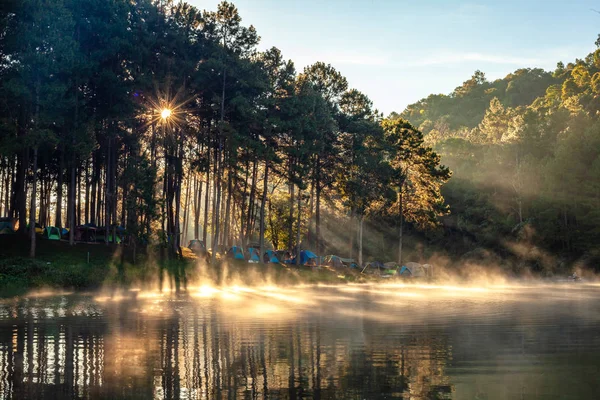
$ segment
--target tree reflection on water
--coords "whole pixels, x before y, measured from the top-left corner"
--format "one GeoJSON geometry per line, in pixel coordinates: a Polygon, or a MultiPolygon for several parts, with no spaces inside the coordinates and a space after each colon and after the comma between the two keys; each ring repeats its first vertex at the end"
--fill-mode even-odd
{"type": "Polygon", "coordinates": [[[452,385],[445,373],[446,363],[452,356],[445,334],[434,329],[414,330],[356,316],[335,317],[322,311],[301,317],[256,319],[249,315],[241,316],[227,309],[235,307],[216,298],[168,300],[123,299],[117,302],[100,303],[87,296],[58,296],[11,301],[2,305],[0,312],[0,398],[131,398],[250,399],[261,398],[284,399],[408,398],[415,399],[447,398],[451,397],[452,385]]]}

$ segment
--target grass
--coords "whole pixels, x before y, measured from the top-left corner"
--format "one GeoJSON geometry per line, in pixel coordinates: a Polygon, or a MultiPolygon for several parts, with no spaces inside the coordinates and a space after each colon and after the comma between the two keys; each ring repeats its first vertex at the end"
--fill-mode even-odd
{"type": "Polygon", "coordinates": [[[156,248],[138,249],[134,257],[133,249],[128,246],[78,243],[72,247],[65,241],[38,240],[36,259],[29,258],[29,240],[15,235],[0,235],[0,297],[13,297],[38,289],[56,289],[81,291],[97,289],[101,287],[130,287],[134,285],[143,288],[156,288],[161,276],[165,287],[184,287],[186,283],[209,281],[215,284],[241,284],[245,285],[266,284],[288,285],[299,284],[334,284],[363,281],[368,279],[354,271],[346,269],[340,272],[326,267],[310,267],[279,264],[250,264],[241,260],[220,259],[214,267],[199,262],[193,253],[187,249],[183,249],[183,259],[168,258],[165,249],[156,248]]]}

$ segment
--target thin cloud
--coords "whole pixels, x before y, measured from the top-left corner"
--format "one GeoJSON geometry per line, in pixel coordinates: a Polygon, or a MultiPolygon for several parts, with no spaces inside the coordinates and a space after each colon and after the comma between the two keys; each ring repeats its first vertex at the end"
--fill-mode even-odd
{"type": "Polygon", "coordinates": [[[300,66],[309,65],[317,61],[321,61],[337,66],[351,65],[366,66],[381,66],[383,67],[391,65],[390,60],[386,57],[376,55],[346,54],[342,53],[324,54],[313,53],[311,54],[299,54],[294,57],[295,65],[300,66]]]}
{"type": "Polygon", "coordinates": [[[514,65],[537,65],[543,62],[543,60],[536,58],[522,57],[506,55],[497,55],[474,52],[470,52],[466,53],[449,53],[426,57],[412,61],[398,63],[398,66],[413,67],[438,65],[443,64],[457,64],[474,62],[478,62],[491,64],[514,65]]]}

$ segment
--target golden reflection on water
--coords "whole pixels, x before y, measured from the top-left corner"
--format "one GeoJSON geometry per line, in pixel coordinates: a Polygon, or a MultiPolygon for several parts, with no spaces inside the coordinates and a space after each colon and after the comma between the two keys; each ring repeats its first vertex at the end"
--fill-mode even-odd
{"type": "MultiPolygon", "coordinates": [[[[448,285],[375,284],[371,285],[279,287],[210,286],[191,287],[185,295],[136,290],[114,294],[39,296],[0,302],[0,398],[178,398],[201,399],[224,398],[386,398],[409,399],[449,398],[509,398],[520,395],[560,390],[552,381],[541,384],[537,374],[556,376],[555,364],[542,368],[540,355],[559,354],[564,345],[572,346],[563,358],[583,350],[596,355],[600,342],[595,333],[600,320],[597,289],[592,286],[505,285],[464,287],[448,285]],[[481,377],[490,362],[508,366],[532,378],[519,387],[499,391],[499,382],[505,385],[506,375],[500,368],[481,377]],[[500,377],[488,381],[485,376],[500,377]],[[484,381],[489,389],[481,388],[484,381]]],[[[578,367],[577,358],[569,360],[571,371],[585,381],[589,378],[578,367]]],[[[590,394],[600,387],[579,385],[578,389],[590,394]]],[[[560,370],[564,380],[571,373],[560,370]]]]}

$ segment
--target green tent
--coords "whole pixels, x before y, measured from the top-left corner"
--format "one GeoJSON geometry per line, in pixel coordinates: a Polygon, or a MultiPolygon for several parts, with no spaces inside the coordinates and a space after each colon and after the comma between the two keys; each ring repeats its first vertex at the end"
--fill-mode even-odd
{"type": "Polygon", "coordinates": [[[53,226],[49,226],[44,229],[43,237],[46,239],[51,240],[60,240],[61,236],[59,228],[53,226]]]}
{"type": "Polygon", "coordinates": [[[9,218],[5,217],[6,218],[0,218],[0,235],[7,234],[14,234],[16,230],[16,226],[17,220],[13,218],[9,218]]]}

